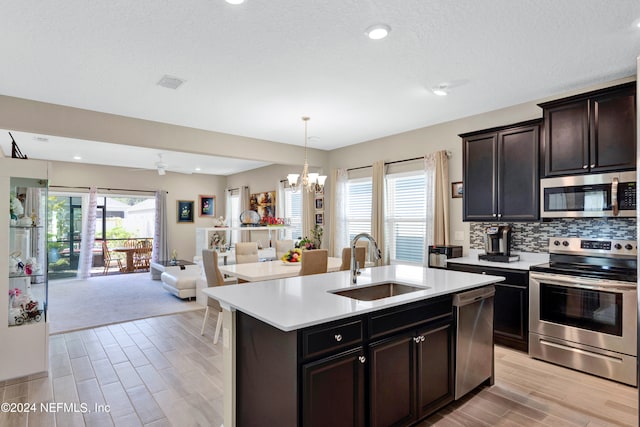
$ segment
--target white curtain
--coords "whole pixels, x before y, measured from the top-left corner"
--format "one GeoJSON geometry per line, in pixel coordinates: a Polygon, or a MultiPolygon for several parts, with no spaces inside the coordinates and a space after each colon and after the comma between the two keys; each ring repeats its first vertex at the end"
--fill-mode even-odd
{"type": "Polygon", "coordinates": [[[152,261],[156,262],[162,260],[169,260],[169,256],[167,236],[167,226],[166,191],[155,191],[155,218],[154,233],[152,253],[152,261]]]}
{"type": "Polygon", "coordinates": [[[449,186],[448,159],[446,151],[438,151],[425,156],[424,162],[425,172],[425,185],[427,209],[426,212],[426,229],[424,257],[424,264],[428,265],[428,247],[432,245],[444,245],[449,244],[450,240],[449,233],[449,186]]]}
{"type": "Polygon", "coordinates": [[[382,253],[382,258],[381,263],[385,265],[389,264],[389,252],[386,245],[385,232],[385,171],[386,167],[384,161],[377,161],[373,164],[372,187],[372,219],[371,228],[372,234],[378,245],[382,253]]]}
{"type": "Polygon", "coordinates": [[[97,208],[97,191],[96,187],[91,187],[88,195],[83,195],[82,206],[82,228],[79,258],[77,276],[80,279],[87,279],[91,274],[95,236],[97,208]]]}
{"type": "MultiPolygon", "coordinates": [[[[242,186],[240,190],[240,215],[246,210],[250,209],[250,194],[248,186],[242,186]]],[[[250,233],[246,232],[240,232],[238,241],[245,242],[250,241],[250,233]]]]}
{"type": "Polygon", "coordinates": [[[305,237],[311,238],[311,231],[315,225],[315,191],[308,191],[301,185],[298,191],[302,191],[302,236],[305,237]]]}
{"type": "Polygon", "coordinates": [[[347,191],[348,173],[346,169],[332,169],[330,182],[333,184],[333,188],[329,223],[333,229],[329,241],[329,253],[335,256],[341,256],[341,249],[349,246],[349,239],[347,225],[347,208],[346,203],[347,191]]]}

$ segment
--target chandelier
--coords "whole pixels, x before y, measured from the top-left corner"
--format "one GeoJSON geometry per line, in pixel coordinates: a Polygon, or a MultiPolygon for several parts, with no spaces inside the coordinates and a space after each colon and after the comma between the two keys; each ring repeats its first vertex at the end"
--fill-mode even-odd
{"type": "Polygon", "coordinates": [[[307,125],[310,118],[305,116],[301,118],[304,121],[305,131],[304,139],[305,157],[302,174],[288,174],[287,177],[290,188],[294,191],[301,187],[310,192],[319,192],[323,191],[327,176],[316,173],[309,173],[308,168],[307,144],[308,140],[307,133],[307,125]]]}

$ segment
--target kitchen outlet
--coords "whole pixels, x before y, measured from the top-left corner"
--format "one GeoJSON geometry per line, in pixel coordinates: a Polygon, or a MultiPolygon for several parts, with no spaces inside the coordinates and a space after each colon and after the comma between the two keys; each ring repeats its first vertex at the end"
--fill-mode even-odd
{"type": "Polygon", "coordinates": [[[455,231],[454,236],[454,240],[459,241],[463,241],[464,239],[464,231],[455,231]]]}

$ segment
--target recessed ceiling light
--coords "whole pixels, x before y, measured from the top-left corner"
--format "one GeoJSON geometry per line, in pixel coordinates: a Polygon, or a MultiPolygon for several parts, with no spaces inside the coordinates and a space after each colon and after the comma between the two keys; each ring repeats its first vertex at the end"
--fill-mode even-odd
{"type": "Polygon", "coordinates": [[[176,89],[184,83],[185,81],[179,78],[166,75],[164,75],[157,83],[157,85],[167,88],[172,89],[176,89]]]}
{"type": "Polygon", "coordinates": [[[228,4],[237,5],[241,4],[245,1],[243,0],[225,0],[228,4]]]}
{"type": "Polygon", "coordinates": [[[32,138],[36,141],[41,142],[48,142],[49,140],[50,139],[44,136],[35,136],[32,138]]]}
{"type": "Polygon", "coordinates": [[[196,171],[201,171],[201,168],[200,167],[196,167],[195,170],[196,171]]]}
{"type": "Polygon", "coordinates": [[[82,157],[78,155],[74,155],[73,158],[75,160],[82,160],[82,157]]]}
{"type": "Polygon", "coordinates": [[[376,24],[369,27],[365,32],[368,37],[373,40],[379,40],[387,37],[391,30],[389,26],[385,24],[376,24]]]}
{"type": "Polygon", "coordinates": [[[435,95],[440,96],[447,96],[448,94],[448,87],[445,85],[440,85],[433,88],[432,87],[432,91],[435,95]]]}

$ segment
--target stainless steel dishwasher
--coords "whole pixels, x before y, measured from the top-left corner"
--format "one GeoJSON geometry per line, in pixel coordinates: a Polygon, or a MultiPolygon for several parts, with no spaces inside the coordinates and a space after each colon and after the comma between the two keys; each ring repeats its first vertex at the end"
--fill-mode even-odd
{"type": "Polygon", "coordinates": [[[487,380],[492,386],[494,379],[493,317],[495,288],[491,285],[454,295],[453,300],[457,326],[455,368],[455,400],[459,399],[479,385],[487,380]]]}

